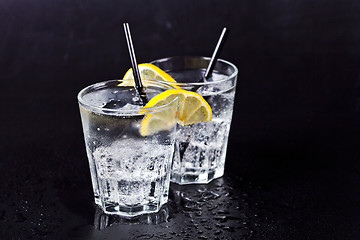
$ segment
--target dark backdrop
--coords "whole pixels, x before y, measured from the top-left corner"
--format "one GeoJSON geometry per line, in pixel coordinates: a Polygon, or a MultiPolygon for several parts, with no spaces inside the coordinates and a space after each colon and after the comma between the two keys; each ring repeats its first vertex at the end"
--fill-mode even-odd
{"type": "Polygon", "coordinates": [[[274,0],[235,0],[161,1],[39,0],[35,1],[15,0],[0,0],[0,190],[0,219],[3,223],[3,234],[22,234],[39,222],[51,226],[52,232],[65,232],[88,218],[90,205],[79,207],[82,200],[89,198],[91,187],[76,96],[80,89],[95,82],[122,77],[130,65],[122,23],[129,22],[131,29],[138,62],[148,62],[154,59],[174,55],[211,55],[222,28],[226,26],[230,31],[220,57],[234,63],[239,69],[237,93],[228,153],[227,170],[269,191],[276,199],[280,195],[295,204],[294,209],[267,213],[273,220],[272,228],[268,228],[259,239],[279,239],[280,235],[289,239],[304,236],[329,236],[335,238],[358,236],[359,214],[359,159],[360,63],[360,2],[353,0],[274,0]],[[40,215],[42,208],[46,210],[46,217],[40,215]],[[34,217],[31,223],[24,218],[34,217]],[[303,214],[297,207],[304,209],[303,214]]]}

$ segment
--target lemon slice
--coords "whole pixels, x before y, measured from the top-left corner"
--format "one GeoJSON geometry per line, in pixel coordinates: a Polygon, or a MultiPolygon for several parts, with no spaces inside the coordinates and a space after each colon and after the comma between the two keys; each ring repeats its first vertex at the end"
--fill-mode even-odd
{"type": "Polygon", "coordinates": [[[201,95],[197,93],[180,89],[171,89],[163,92],[159,94],[154,97],[143,107],[144,109],[152,107],[163,105],[172,101],[177,97],[179,97],[179,106],[175,104],[167,109],[162,111],[157,112],[145,115],[140,124],[140,134],[144,136],[149,135],[164,130],[170,130],[176,123],[176,115],[178,112],[178,117],[177,122],[182,125],[187,125],[202,121],[210,121],[212,118],[212,112],[211,108],[201,95]]]}
{"type": "Polygon", "coordinates": [[[170,103],[174,101],[170,106],[165,106],[164,109],[159,108],[159,111],[152,113],[144,115],[146,116],[141,120],[140,127],[140,135],[145,136],[151,135],[155,133],[173,128],[176,123],[176,117],[178,113],[178,109],[179,105],[177,100],[173,100],[178,96],[167,92],[173,89],[167,90],[153,97],[143,108],[143,109],[156,107],[170,103]]]}
{"type": "MultiPolygon", "coordinates": [[[[168,74],[164,71],[162,70],[158,67],[152,64],[148,63],[143,63],[138,65],[138,67],[140,75],[141,80],[160,80],[175,83],[177,82],[168,74]]],[[[133,86],[134,84],[134,77],[133,72],[131,67],[125,74],[123,78],[123,82],[118,85],[120,86],[133,86]]],[[[143,83],[145,87],[146,85],[146,81],[144,81],[143,83]]]]}

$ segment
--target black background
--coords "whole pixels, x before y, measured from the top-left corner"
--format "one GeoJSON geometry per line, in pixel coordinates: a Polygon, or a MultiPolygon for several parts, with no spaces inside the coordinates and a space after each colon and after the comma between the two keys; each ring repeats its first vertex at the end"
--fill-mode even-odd
{"type": "MultiPolygon", "coordinates": [[[[122,23],[129,22],[139,63],[173,55],[211,55],[222,28],[226,26],[230,31],[220,57],[234,63],[239,70],[236,100],[228,150],[225,177],[212,183],[232,188],[236,197],[228,200],[241,202],[246,200],[250,206],[246,216],[248,222],[236,221],[231,228],[216,235],[206,227],[200,235],[194,234],[191,239],[233,238],[270,239],[357,239],[360,233],[360,163],[359,159],[360,79],[360,2],[353,0],[274,0],[235,0],[161,1],[39,0],[35,1],[15,0],[0,0],[0,234],[2,239],[67,239],[75,235],[80,239],[90,239],[88,232],[99,238],[115,239],[140,238],[148,226],[114,224],[111,232],[93,230],[94,210],[91,197],[92,191],[76,97],[77,93],[87,85],[104,80],[121,78],[130,65],[122,23]],[[245,235],[243,224],[248,231],[245,235]]],[[[175,211],[167,224],[152,226],[156,234],[152,236],[161,240],[159,233],[176,231],[174,225],[188,220],[183,212],[175,211]]],[[[179,233],[170,237],[182,239],[186,235],[179,233]]]]}

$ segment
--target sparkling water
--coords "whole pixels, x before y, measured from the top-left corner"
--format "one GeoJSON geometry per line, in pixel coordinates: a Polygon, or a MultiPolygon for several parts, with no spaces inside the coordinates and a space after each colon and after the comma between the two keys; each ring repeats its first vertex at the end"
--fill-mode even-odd
{"type": "Polygon", "coordinates": [[[93,153],[93,158],[96,171],[98,183],[99,191],[102,197],[101,201],[105,203],[106,208],[114,208],[123,206],[134,207],[141,205],[153,204],[156,208],[158,199],[159,199],[161,204],[165,203],[167,194],[167,187],[164,183],[166,179],[166,173],[168,165],[164,164],[170,157],[169,154],[171,146],[165,146],[154,143],[150,143],[144,144],[144,141],[127,140],[113,142],[109,147],[97,147],[93,153]]]}
{"type": "MultiPolygon", "coordinates": [[[[213,179],[223,175],[225,162],[228,139],[233,110],[235,91],[235,84],[230,81],[221,81],[229,76],[214,72],[211,78],[207,80],[210,84],[197,87],[191,86],[186,90],[195,90],[204,97],[211,107],[213,113],[213,117],[211,121],[201,122],[185,126],[178,126],[176,138],[176,143],[172,171],[171,180],[180,184],[197,183],[207,183],[213,179]]],[[[202,69],[168,73],[176,80],[181,78],[181,82],[194,82],[194,77],[200,80],[203,73],[202,69]]],[[[186,89],[186,86],[179,86],[186,89]]]]}
{"type": "MultiPolygon", "coordinates": [[[[95,201],[107,213],[128,216],[134,216],[144,213],[157,212],[163,204],[167,202],[170,177],[170,170],[172,157],[174,149],[174,142],[175,128],[168,131],[164,131],[145,137],[140,135],[139,127],[144,114],[134,114],[134,110],[139,110],[142,106],[136,92],[129,88],[121,91],[116,87],[85,95],[85,100],[98,104],[97,108],[89,109],[80,104],[80,111],[83,125],[86,147],[90,168],[95,201]],[[129,110],[128,114],[123,112],[120,116],[114,109],[129,110]],[[121,101],[118,95],[121,94],[121,101]]],[[[154,91],[149,97],[158,93],[154,91]]]]}

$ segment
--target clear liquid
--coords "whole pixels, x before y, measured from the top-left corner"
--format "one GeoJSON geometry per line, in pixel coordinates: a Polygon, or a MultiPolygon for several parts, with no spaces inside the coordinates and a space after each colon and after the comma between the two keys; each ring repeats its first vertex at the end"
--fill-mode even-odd
{"type": "MultiPolygon", "coordinates": [[[[228,139],[233,110],[235,91],[235,85],[226,83],[216,84],[204,85],[196,90],[210,105],[213,112],[213,119],[210,121],[197,123],[185,126],[178,126],[176,138],[176,142],[173,165],[172,169],[171,180],[179,184],[200,183],[207,183],[215,178],[220,177],[224,174],[224,170],[227,146],[228,139]]],[[[181,79],[181,82],[194,82],[194,79],[201,79],[203,72],[202,70],[190,70],[187,71],[169,73],[177,80],[181,79]]],[[[211,82],[215,82],[228,77],[228,76],[218,73],[213,73],[212,77],[206,81],[211,82]]]]}
{"type": "Polygon", "coordinates": [[[125,140],[127,141],[118,141],[107,147],[99,147],[93,153],[93,157],[95,165],[99,187],[99,197],[108,211],[115,211],[121,208],[131,208],[148,205],[146,209],[156,208],[166,202],[167,192],[165,181],[166,179],[166,173],[169,169],[166,163],[170,157],[168,153],[172,150],[171,146],[163,146],[156,143],[145,144],[141,141],[125,140]]]}
{"type": "Polygon", "coordinates": [[[96,203],[101,206],[106,213],[123,215],[124,216],[135,216],[144,213],[156,212],[167,201],[170,175],[170,167],[174,146],[171,135],[176,133],[163,132],[145,137],[141,136],[139,132],[140,122],[144,116],[142,115],[120,116],[108,110],[118,108],[132,110],[142,108],[134,91],[129,91],[125,98],[129,101],[125,104],[121,101],[114,101],[113,95],[116,90],[110,88],[108,93],[104,92],[95,94],[91,98],[94,102],[98,102],[99,106],[106,106],[107,109],[98,109],[97,112],[89,111],[80,105],[80,111],[82,118],[86,147],[90,169],[95,200],[96,203]],[[106,94],[111,97],[107,98],[106,94]]]}

